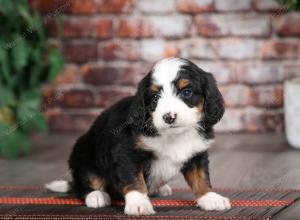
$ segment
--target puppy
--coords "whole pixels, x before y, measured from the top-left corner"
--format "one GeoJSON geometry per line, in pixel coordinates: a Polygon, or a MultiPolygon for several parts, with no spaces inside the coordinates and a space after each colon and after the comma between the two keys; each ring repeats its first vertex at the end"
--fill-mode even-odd
{"type": "Polygon", "coordinates": [[[173,191],[167,183],[172,177],[181,172],[196,197],[198,206],[205,210],[224,210],[230,208],[230,203],[228,199],[212,191],[209,176],[207,151],[214,137],[213,126],[222,118],[224,111],[224,104],[223,99],[216,85],[213,75],[204,71],[188,60],[177,58],[167,58],[158,62],[153,68],[141,81],[138,86],[137,93],[133,96],[123,99],[105,111],[98,117],[87,133],[80,137],[74,147],[69,160],[69,166],[73,179],[71,183],[64,181],[54,181],[46,186],[49,190],[64,192],[71,190],[80,198],[84,200],[87,206],[93,208],[98,208],[111,205],[111,196],[120,195],[125,199],[125,213],[129,215],[147,215],[155,213],[148,195],[158,193],[162,196],[171,195],[173,191]]]}

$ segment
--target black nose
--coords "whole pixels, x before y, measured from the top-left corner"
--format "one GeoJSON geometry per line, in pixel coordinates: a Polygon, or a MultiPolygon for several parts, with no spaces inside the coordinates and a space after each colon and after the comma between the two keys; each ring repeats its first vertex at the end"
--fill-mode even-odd
{"type": "Polygon", "coordinates": [[[174,113],[173,114],[170,112],[163,115],[163,120],[168,124],[173,124],[175,122],[177,115],[178,114],[174,113]]]}

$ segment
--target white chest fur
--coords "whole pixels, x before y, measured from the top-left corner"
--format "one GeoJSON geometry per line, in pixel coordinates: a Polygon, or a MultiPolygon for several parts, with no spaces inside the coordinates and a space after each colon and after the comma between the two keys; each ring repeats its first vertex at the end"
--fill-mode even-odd
{"type": "Polygon", "coordinates": [[[177,174],[179,173],[182,166],[184,162],[185,162],[197,153],[207,150],[210,144],[203,138],[199,135],[196,129],[187,130],[169,134],[164,134],[158,137],[142,137],[141,140],[145,148],[154,152],[156,158],[153,162],[151,166],[150,174],[149,178],[151,187],[150,190],[155,190],[159,187],[164,184],[177,174]]]}

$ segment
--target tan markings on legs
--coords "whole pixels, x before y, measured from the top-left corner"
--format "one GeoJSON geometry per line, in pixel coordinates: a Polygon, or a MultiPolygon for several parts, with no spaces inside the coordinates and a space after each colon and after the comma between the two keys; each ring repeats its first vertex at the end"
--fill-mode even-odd
{"type": "Polygon", "coordinates": [[[196,168],[193,169],[188,171],[184,174],[186,180],[188,184],[191,188],[194,194],[198,197],[199,197],[211,191],[211,189],[208,183],[208,181],[205,173],[202,169],[196,168]]]}
{"type": "Polygon", "coordinates": [[[104,179],[95,175],[91,175],[89,178],[90,187],[95,190],[105,191],[105,183],[104,179]]]}
{"type": "Polygon", "coordinates": [[[142,172],[140,172],[136,178],[136,181],[135,182],[125,186],[122,191],[123,195],[126,195],[128,192],[133,191],[137,191],[141,193],[146,193],[147,191],[147,187],[145,182],[144,177],[142,172]]]}
{"type": "Polygon", "coordinates": [[[190,84],[189,80],[185,79],[180,79],[178,83],[178,88],[181,90],[188,86],[190,84]]]}

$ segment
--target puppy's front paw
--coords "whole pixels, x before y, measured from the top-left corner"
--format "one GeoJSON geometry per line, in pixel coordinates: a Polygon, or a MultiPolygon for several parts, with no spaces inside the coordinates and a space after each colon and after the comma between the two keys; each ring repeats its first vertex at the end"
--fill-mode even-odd
{"type": "Polygon", "coordinates": [[[197,199],[197,202],[198,206],[205,210],[209,211],[216,210],[218,211],[230,209],[231,207],[229,199],[218,194],[213,192],[209,192],[197,199]]]}
{"type": "Polygon", "coordinates": [[[146,215],[155,214],[155,212],[152,205],[150,200],[147,195],[148,194],[141,193],[137,191],[131,191],[125,195],[125,211],[124,209],[125,214],[130,215],[146,215]]]}
{"type": "Polygon", "coordinates": [[[94,208],[98,208],[108,206],[111,204],[111,200],[109,195],[105,192],[99,191],[94,191],[90,193],[86,196],[85,202],[87,207],[94,208]]]}
{"type": "Polygon", "coordinates": [[[167,184],[163,185],[163,186],[159,188],[159,195],[162,196],[168,196],[172,195],[172,188],[167,184]]]}

